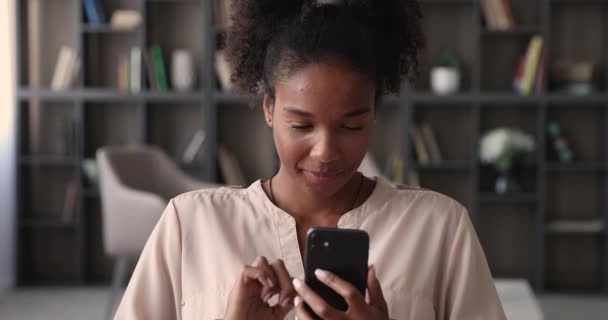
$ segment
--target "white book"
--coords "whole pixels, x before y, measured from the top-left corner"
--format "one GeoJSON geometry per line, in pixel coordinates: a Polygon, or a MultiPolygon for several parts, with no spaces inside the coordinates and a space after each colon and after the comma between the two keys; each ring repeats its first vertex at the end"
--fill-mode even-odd
{"type": "Polygon", "coordinates": [[[141,50],[138,46],[131,49],[130,62],[130,89],[132,93],[137,93],[141,91],[141,65],[142,57],[141,50]]]}
{"type": "Polygon", "coordinates": [[[199,152],[203,143],[206,138],[205,132],[200,128],[193,136],[186,148],[183,154],[182,159],[183,163],[192,163],[199,152]]]}
{"type": "Polygon", "coordinates": [[[233,89],[233,85],[230,79],[230,66],[228,62],[225,57],[224,53],[221,51],[217,51],[215,55],[215,66],[220,82],[221,86],[224,91],[229,91],[233,89]]]}
{"type": "Polygon", "coordinates": [[[51,88],[54,90],[60,90],[64,89],[67,82],[67,77],[69,73],[70,66],[73,62],[72,61],[74,55],[73,51],[70,47],[66,46],[62,46],[59,53],[53,76],[51,84],[51,88]]]}

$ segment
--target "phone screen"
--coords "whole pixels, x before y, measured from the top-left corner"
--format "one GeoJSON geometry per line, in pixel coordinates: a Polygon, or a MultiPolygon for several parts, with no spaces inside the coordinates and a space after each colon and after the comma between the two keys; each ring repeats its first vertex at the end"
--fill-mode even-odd
{"type": "MultiPolygon", "coordinates": [[[[308,231],[305,261],[305,282],[330,305],[339,310],[346,311],[348,306],[345,300],[336,292],[318,280],[314,274],[315,269],[321,269],[329,271],[352,284],[365,296],[368,263],[369,239],[368,233],[362,230],[331,228],[313,228],[308,231]]],[[[305,304],[307,311],[316,319],[320,319],[309,306],[305,304]]]]}

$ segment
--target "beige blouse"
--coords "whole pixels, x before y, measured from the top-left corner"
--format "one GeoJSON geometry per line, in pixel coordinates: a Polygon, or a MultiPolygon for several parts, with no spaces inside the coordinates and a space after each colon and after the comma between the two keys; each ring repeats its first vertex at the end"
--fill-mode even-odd
{"type": "MultiPolygon", "coordinates": [[[[304,271],[293,217],[270,202],[258,180],[246,189],[228,187],[195,191],[183,194],[171,200],[145,247],[114,319],[223,319],[230,291],[243,265],[252,263],[257,256],[266,256],[268,260],[283,259],[291,276],[304,279],[304,271]]],[[[433,191],[403,187],[398,188],[378,177],[376,187],[365,203],[341,216],[337,227],[365,229],[370,235],[369,263],[375,265],[392,319],[414,320],[447,319],[505,319],[484,254],[465,208],[452,199],[433,191]]],[[[285,319],[295,319],[293,310],[285,319]]]]}

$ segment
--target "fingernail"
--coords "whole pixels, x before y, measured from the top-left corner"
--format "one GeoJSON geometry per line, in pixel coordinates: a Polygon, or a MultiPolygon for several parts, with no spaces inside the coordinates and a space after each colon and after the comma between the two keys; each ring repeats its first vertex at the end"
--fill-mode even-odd
{"type": "Polygon", "coordinates": [[[294,300],[294,305],[297,307],[301,302],[301,300],[297,295],[294,300]]]}
{"type": "Polygon", "coordinates": [[[263,299],[264,302],[267,302],[272,296],[272,292],[268,292],[270,293],[267,293],[263,299]]]}
{"type": "Polygon", "coordinates": [[[328,272],[324,270],[320,269],[316,269],[314,273],[318,277],[316,278],[325,279],[328,277],[328,272]]]}
{"type": "Polygon", "coordinates": [[[300,279],[294,278],[292,282],[295,289],[298,290],[302,287],[302,281],[300,279]]]}
{"type": "Polygon", "coordinates": [[[288,296],[287,298],[285,298],[281,304],[282,307],[285,308],[289,305],[290,300],[288,296]]]}

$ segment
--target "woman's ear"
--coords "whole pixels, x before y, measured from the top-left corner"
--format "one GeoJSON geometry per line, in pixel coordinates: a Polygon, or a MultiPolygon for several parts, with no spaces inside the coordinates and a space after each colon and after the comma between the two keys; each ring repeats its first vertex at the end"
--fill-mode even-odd
{"type": "Polygon", "coordinates": [[[265,92],[263,96],[263,109],[265,120],[268,126],[272,128],[273,112],[274,108],[273,107],[274,102],[267,92],[265,92]]]}

